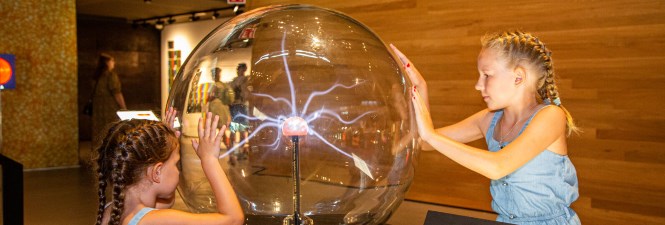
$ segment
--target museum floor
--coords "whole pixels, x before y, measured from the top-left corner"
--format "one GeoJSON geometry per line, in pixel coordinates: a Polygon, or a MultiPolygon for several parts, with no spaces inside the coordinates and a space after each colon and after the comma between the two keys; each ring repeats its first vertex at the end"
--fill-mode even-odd
{"type": "MultiPolygon", "coordinates": [[[[96,212],[96,192],[90,172],[84,167],[41,170],[31,170],[24,173],[25,193],[25,224],[53,224],[74,225],[93,224],[96,212]]],[[[400,206],[387,223],[393,225],[422,225],[428,210],[491,220],[495,219],[495,214],[489,213],[410,201],[406,200],[400,206]]],[[[81,158],[89,157],[90,144],[83,141],[80,145],[81,158]]],[[[177,198],[174,208],[186,209],[181,199],[177,198]]]]}

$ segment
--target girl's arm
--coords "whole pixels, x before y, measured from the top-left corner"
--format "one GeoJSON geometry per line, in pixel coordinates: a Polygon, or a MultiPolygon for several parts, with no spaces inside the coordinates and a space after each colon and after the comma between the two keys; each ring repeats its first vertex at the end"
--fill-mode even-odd
{"type": "MultiPolygon", "coordinates": [[[[482,126],[484,124],[489,124],[489,121],[493,115],[487,108],[476,113],[461,121],[454,124],[436,129],[435,132],[440,135],[444,136],[458,142],[467,143],[483,138],[485,134],[484,135],[483,129],[487,129],[482,126]]],[[[435,150],[435,148],[425,141],[422,145],[422,150],[427,151],[435,150]]]]}
{"type": "Polygon", "coordinates": [[[219,162],[220,149],[219,147],[226,127],[224,127],[217,132],[216,128],[219,120],[219,116],[215,115],[212,122],[212,113],[208,112],[206,117],[205,128],[201,119],[199,121],[198,134],[199,132],[199,141],[192,140],[193,146],[201,160],[202,166],[205,174],[209,181],[215,195],[217,202],[217,206],[218,212],[224,215],[223,219],[227,222],[222,224],[242,224],[244,219],[244,215],[233,188],[228,179],[219,162]]]}
{"type": "Polygon", "coordinates": [[[127,110],[127,109],[124,98],[122,93],[121,92],[119,93],[115,93],[114,96],[115,100],[118,105],[121,111],[122,110],[127,110]]]}
{"type": "Polygon", "coordinates": [[[436,133],[447,137],[458,142],[467,143],[480,139],[484,137],[483,124],[489,124],[489,120],[493,114],[487,108],[476,113],[461,121],[451,125],[444,127],[436,129],[436,133]]]}
{"type": "Polygon", "coordinates": [[[111,75],[110,79],[111,79],[108,84],[108,88],[111,93],[113,93],[113,96],[116,102],[120,109],[121,110],[127,110],[125,100],[121,91],[121,84],[120,82],[117,74],[111,71],[111,75]]]}
{"type": "Polygon", "coordinates": [[[513,172],[535,157],[555,141],[563,135],[565,135],[566,121],[565,113],[558,107],[547,107],[541,110],[532,120],[524,132],[508,145],[500,151],[496,152],[491,152],[469,146],[442,135],[433,128],[429,111],[424,105],[422,98],[416,90],[412,99],[416,113],[416,119],[420,136],[433,147],[438,151],[463,166],[491,179],[499,179],[513,172]]]}
{"type": "MultiPolygon", "coordinates": [[[[198,127],[199,140],[193,139],[192,144],[201,161],[204,172],[209,181],[216,199],[218,213],[210,213],[200,214],[192,213],[171,209],[161,209],[161,208],[173,203],[157,203],[156,207],[162,210],[155,210],[148,214],[143,218],[158,224],[162,224],[185,225],[189,224],[202,225],[237,225],[243,224],[244,220],[244,215],[233,188],[229,182],[227,177],[219,163],[220,143],[226,126],[216,133],[216,129],[219,118],[217,115],[212,122],[212,113],[209,112],[206,117],[207,118],[205,122],[200,119],[198,127]]],[[[173,108],[169,108],[166,112],[163,120],[171,129],[175,118],[176,112],[173,108]]]]}

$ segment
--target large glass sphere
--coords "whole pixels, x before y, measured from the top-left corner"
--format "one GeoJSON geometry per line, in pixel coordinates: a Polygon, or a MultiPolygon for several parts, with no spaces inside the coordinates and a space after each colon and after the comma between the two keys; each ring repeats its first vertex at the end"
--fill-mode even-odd
{"type": "Polygon", "coordinates": [[[177,108],[181,128],[181,176],[178,190],[187,206],[198,212],[216,211],[214,196],[191,144],[191,139],[198,138],[196,122],[208,112],[218,115],[229,128],[225,133],[220,162],[236,192],[247,218],[246,224],[281,224],[284,217],[293,214],[294,206],[293,152],[295,148],[293,137],[298,136],[300,171],[301,213],[314,220],[314,224],[377,224],[385,222],[401,202],[413,178],[415,157],[418,149],[416,142],[416,130],[409,98],[410,86],[400,64],[376,34],[359,22],[337,11],[302,5],[287,5],[260,8],[233,18],[212,31],[192,52],[175,78],[167,105],[177,108]]]}

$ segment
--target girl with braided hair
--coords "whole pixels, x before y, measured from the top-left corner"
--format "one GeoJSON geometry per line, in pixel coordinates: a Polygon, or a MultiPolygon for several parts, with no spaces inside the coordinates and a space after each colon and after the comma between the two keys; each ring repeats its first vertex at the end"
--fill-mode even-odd
{"type": "Polygon", "coordinates": [[[244,216],[234,191],[219,163],[220,145],[225,127],[216,133],[219,118],[208,113],[206,121],[199,120],[198,130],[199,139],[192,140],[192,144],[201,161],[204,172],[213,190],[217,203],[217,213],[195,214],[177,210],[169,209],[174,204],[176,187],[179,180],[179,169],[177,165],[180,159],[178,134],[172,128],[176,113],[172,108],[167,111],[164,123],[146,120],[129,120],[116,122],[111,125],[100,146],[96,148],[95,168],[98,179],[98,189],[99,201],[96,225],[184,224],[243,224],[244,216]],[[108,187],[113,197],[107,203],[106,194],[108,187]]]}
{"type": "Polygon", "coordinates": [[[490,191],[493,198],[492,207],[498,214],[497,221],[519,224],[533,225],[550,224],[581,224],[577,214],[569,207],[578,197],[578,182],[575,168],[568,157],[566,138],[577,129],[568,111],[563,106],[556,86],[551,52],[538,38],[529,33],[519,31],[488,35],[482,38],[482,49],[478,57],[478,64],[479,77],[475,87],[481,94],[488,107],[457,123],[437,129],[433,127],[428,105],[427,85],[423,77],[408,59],[396,47],[391,46],[404,65],[409,78],[413,84],[412,97],[420,137],[434,149],[465,167],[491,179],[490,191]],[[464,144],[485,137],[489,151],[480,149],[464,144]]]}

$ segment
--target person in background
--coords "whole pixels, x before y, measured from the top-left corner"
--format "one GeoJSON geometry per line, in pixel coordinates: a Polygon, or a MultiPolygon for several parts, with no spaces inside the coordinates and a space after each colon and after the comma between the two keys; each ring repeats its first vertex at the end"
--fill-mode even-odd
{"type": "MultiPolygon", "coordinates": [[[[232,122],[230,129],[232,133],[231,136],[231,144],[230,148],[234,147],[245,139],[247,138],[249,131],[247,130],[248,126],[248,119],[244,116],[249,116],[247,102],[250,92],[247,82],[248,82],[248,77],[244,74],[247,70],[247,65],[244,63],[239,63],[237,67],[237,75],[230,84],[233,89],[235,99],[230,106],[232,122]]],[[[247,159],[249,150],[249,144],[246,143],[242,146],[238,146],[237,149],[230,158],[233,165],[233,158],[235,157],[239,159],[247,159]]]]}
{"type": "Polygon", "coordinates": [[[221,128],[223,126],[229,126],[231,121],[231,116],[229,107],[235,99],[235,94],[233,90],[230,86],[226,84],[221,81],[221,68],[215,68],[211,71],[214,82],[214,86],[211,95],[208,99],[208,111],[213,113],[213,115],[217,115],[221,118],[217,128],[221,128]]]}
{"type": "Polygon", "coordinates": [[[115,65],[115,61],[113,57],[107,54],[103,53],[99,57],[97,67],[94,73],[93,78],[95,85],[93,96],[92,132],[93,146],[100,141],[98,136],[109,123],[119,120],[119,118],[116,113],[119,110],[125,110],[127,109],[122,92],[121,83],[117,75],[114,71],[115,65]]]}

